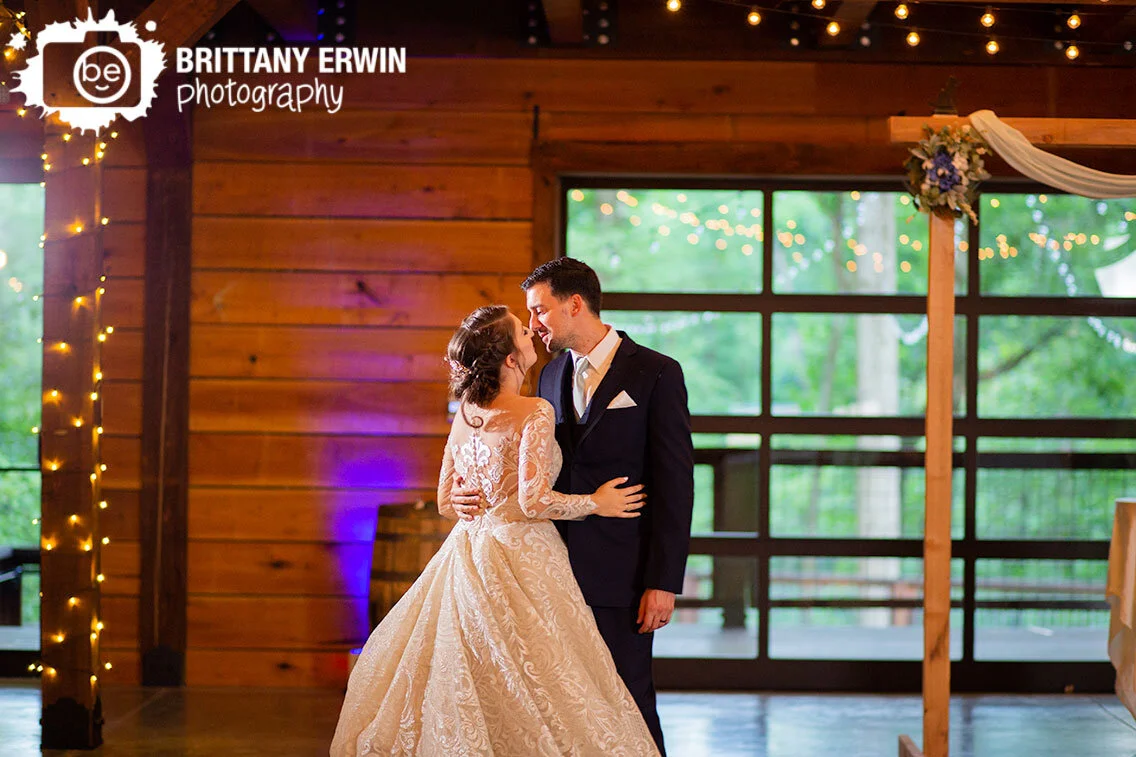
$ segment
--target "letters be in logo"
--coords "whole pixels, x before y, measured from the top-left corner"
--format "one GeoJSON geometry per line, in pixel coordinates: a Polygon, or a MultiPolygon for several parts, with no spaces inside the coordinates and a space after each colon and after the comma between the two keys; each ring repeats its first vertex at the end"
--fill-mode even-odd
{"type": "Polygon", "coordinates": [[[56,107],[112,106],[124,108],[136,106],[140,99],[139,78],[136,72],[140,59],[140,49],[137,44],[123,43],[121,39],[105,40],[111,44],[99,44],[99,34],[90,32],[81,43],[56,42],[42,46],[45,102],[56,107]]]}
{"type": "Polygon", "coordinates": [[[21,83],[12,91],[24,93],[28,107],[41,106],[44,117],[57,112],[60,119],[82,130],[98,130],[109,125],[117,116],[132,121],[145,114],[155,97],[156,81],[166,64],[161,42],[140,39],[133,24],[117,22],[112,11],[97,21],[90,12],[87,18],[68,23],[50,23],[35,39],[39,54],[28,59],[25,70],[15,72],[21,83]]]}

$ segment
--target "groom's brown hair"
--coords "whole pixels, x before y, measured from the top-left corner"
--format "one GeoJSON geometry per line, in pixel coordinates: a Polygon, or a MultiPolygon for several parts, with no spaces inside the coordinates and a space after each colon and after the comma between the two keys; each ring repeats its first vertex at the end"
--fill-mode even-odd
{"type": "Polygon", "coordinates": [[[602,292],[598,276],[593,269],[581,261],[568,257],[561,257],[545,263],[536,268],[521,284],[521,288],[526,291],[536,284],[544,282],[549,284],[552,294],[560,300],[566,299],[574,294],[579,294],[593,314],[598,317],[601,311],[602,301],[602,292]]]}

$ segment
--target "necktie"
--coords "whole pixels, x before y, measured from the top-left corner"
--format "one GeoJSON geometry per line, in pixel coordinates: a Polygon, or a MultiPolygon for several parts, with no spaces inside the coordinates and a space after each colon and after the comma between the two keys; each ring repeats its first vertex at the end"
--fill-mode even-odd
{"type": "Polygon", "coordinates": [[[592,374],[592,366],[586,357],[578,360],[575,365],[573,387],[573,400],[577,419],[582,418],[587,407],[588,393],[588,380],[592,374]]]}

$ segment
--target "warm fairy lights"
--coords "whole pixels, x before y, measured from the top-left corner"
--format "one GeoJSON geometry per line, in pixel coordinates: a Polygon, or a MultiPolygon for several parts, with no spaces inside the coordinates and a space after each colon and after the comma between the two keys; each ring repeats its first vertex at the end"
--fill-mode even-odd
{"type": "MultiPolygon", "coordinates": [[[[41,531],[40,542],[43,553],[70,552],[94,561],[87,585],[71,585],[69,594],[61,598],[48,597],[46,601],[63,601],[73,613],[97,612],[97,602],[85,602],[86,591],[98,591],[106,577],[99,569],[99,545],[109,545],[111,539],[98,533],[98,519],[95,514],[108,508],[108,502],[100,497],[100,474],[108,468],[100,459],[99,445],[102,433],[99,383],[103,380],[98,348],[115,330],[107,325],[94,331],[93,366],[88,370],[91,383],[88,389],[70,389],[68,384],[46,390],[43,396],[44,410],[44,427],[51,431],[51,440],[65,429],[70,433],[83,432],[90,420],[94,433],[85,439],[94,446],[95,468],[89,475],[92,487],[93,506],[90,517],[81,512],[67,514],[52,527],[50,520],[35,519],[41,531]],[[95,404],[93,409],[77,407],[69,414],[59,414],[60,409],[68,407],[80,397],[95,404]],[[66,538],[60,539],[60,528],[69,532],[66,538]]],[[[80,169],[106,158],[109,140],[95,142],[96,147],[85,148],[86,155],[68,154],[62,145],[69,144],[73,150],[77,141],[72,134],[63,134],[53,150],[51,143],[41,155],[44,173],[80,169]]],[[[107,277],[103,273],[90,291],[67,294],[73,317],[82,319],[82,326],[78,322],[72,334],[85,333],[91,318],[98,324],[107,277]]],[[[91,217],[72,219],[62,234],[51,232],[52,239],[99,233],[112,222],[107,215],[96,214],[91,217]]],[[[65,375],[71,370],[69,360],[78,354],[90,357],[91,353],[77,348],[76,340],[45,340],[40,337],[37,341],[53,354],[65,375]]],[[[98,660],[99,633],[105,626],[94,616],[90,621],[89,641],[96,670],[111,670],[111,664],[98,660]]],[[[50,447],[45,450],[44,469],[51,472],[71,470],[78,461],[52,455],[50,447]]],[[[29,669],[49,677],[57,675],[57,668],[39,663],[29,669]]],[[[50,638],[61,644],[68,633],[61,629],[50,638]]],[[[39,248],[45,248],[49,233],[40,235],[39,248]]],[[[32,429],[33,434],[48,436],[39,425],[32,429]]],[[[89,679],[92,685],[98,685],[98,676],[92,672],[89,679]]],[[[44,301],[44,295],[38,294],[33,297],[34,302],[44,301]]],[[[118,131],[111,133],[111,139],[117,138],[118,131]]],[[[71,628],[70,633],[74,637],[78,630],[71,628]]],[[[72,449],[69,445],[58,450],[72,449]]]]}

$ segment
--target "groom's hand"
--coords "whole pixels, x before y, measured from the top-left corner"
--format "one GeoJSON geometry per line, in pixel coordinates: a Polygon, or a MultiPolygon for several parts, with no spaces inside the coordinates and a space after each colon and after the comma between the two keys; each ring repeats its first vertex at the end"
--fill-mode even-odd
{"type": "Polygon", "coordinates": [[[640,602],[637,622],[640,624],[639,633],[649,633],[659,629],[668,623],[674,611],[675,605],[675,593],[657,589],[647,589],[644,593],[640,602]]]}
{"type": "Polygon", "coordinates": [[[458,476],[455,480],[451,490],[451,503],[455,512],[460,519],[470,521],[484,513],[481,491],[477,488],[466,487],[463,477],[458,476]]]}

